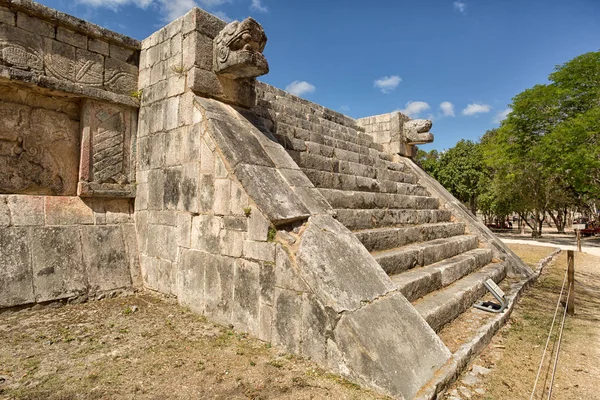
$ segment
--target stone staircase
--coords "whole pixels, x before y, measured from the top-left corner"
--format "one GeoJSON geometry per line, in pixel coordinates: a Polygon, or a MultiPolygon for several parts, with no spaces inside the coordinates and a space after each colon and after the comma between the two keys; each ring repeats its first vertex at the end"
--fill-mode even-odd
{"type": "Polygon", "coordinates": [[[382,152],[381,145],[376,143],[349,118],[300,99],[291,99],[282,96],[268,103],[270,115],[276,122],[271,128],[278,140],[332,207],[337,219],[354,233],[401,291],[436,332],[472,306],[474,302],[485,294],[484,280],[491,278],[499,284],[507,274],[506,263],[493,258],[492,250],[479,241],[477,236],[468,233],[465,224],[455,221],[451,211],[441,208],[438,199],[430,194],[427,189],[419,184],[418,178],[407,164],[411,160],[382,152]]]}

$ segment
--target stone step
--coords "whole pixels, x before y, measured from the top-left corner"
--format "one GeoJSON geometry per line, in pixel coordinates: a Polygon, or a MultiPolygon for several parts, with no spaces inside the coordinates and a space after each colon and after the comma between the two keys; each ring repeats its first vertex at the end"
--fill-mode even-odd
{"type": "MultiPolygon", "coordinates": [[[[289,150],[287,151],[301,169],[312,169],[322,171],[345,174],[355,176],[359,176],[375,180],[383,181],[400,182],[415,184],[418,180],[415,174],[388,170],[375,167],[367,163],[362,159],[357,161],[347,160],[351,157],[346,154],[344,159],[334,157],[328,157],[312,153],[289,150]]],[[[352,154],[360,156],[356,153],[345,152],[352,154]]]]}
{"type": "Polygon", "coordinates": [[[373,253],[374,258],[389,275],[397,274],[408,270],[412,268],[426,266],[471,250],[478,247],[478,238],[474,235],[462,235],[447,238],[443,238],[409,245],[394,249],[373,253]]]}
{"type": "Polygon", "coordinates": [[[475,301],[484,295],[487,290],[484,285],[484,281],[490,278],[498,283],[506,277],[506,266],[504,262],[498,263],[490,263],[477,271],[472,273],[441,290],[429,294],[413,303],[414,306],[432,328],[437,332],[446,324],[471,307],[475,301]]]}
{"type": "Polygon", "coordinates": [[[301,168],[309,179],[316,187],[321,188],[370,192],[389,193],[393,193],[422,196],[429,196],[427,189],[415,183],[396,182],[384,180],[380,180],[351,174],[343,174],[307,168],[301,168]]]}
{"type": "Polygon", "coordinates": [[[391,277],[392,281],[396,283],[402,293],[409,301],[413,301],[441,288],[445,287],[489,263],[492,261],[492,252],[490,249],[478,248],[421,268],[416,268],[391,277]]]}
{"type": "Polygon", "coordinates": [[[381,227],[397,227],[411,225],[417,225],[441,222],[449,222],[451,218],[451,212],[447,210],[413,210],[391,209],[336,209],[337,220],[351,230],[371,229],[381,227]]]}
{"type": "Polygon", "coordinates": [[[362,209],[387,208],[398,209],[439,209],[439,199],[428,196],[420,196],[386,193],[355,191],[323,188],[319,192],[326,198],[333,208],[362,209]]]}
{"type": "Polygon", "coordinates": [[[465,223],[443,222],[414,226],[391,228],[384,228],[368,229],[355,232],[355,235],[370,252],[387,250],[414,243],[421,242],[461,235],[465,234],[465,223]]]}

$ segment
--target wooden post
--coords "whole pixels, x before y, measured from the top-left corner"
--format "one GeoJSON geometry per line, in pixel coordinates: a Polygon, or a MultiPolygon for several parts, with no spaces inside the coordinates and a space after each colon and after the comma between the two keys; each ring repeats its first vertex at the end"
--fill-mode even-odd
{"type": "Polygon", "coordinates": [[[577,238],[577,244],[578,252],[581,252],[581,236],[580,229],[578,229],[576,230],[577,238]]]}
{"type": "Polygon", "coordinates": [[[574,285],[574,250],[567,250],[567,256],[568,278],[568,293],[569,293],[567,301],[567,313],[570,315],[574,315],[575,311],[574,310],[575,290],[574,285]]]}

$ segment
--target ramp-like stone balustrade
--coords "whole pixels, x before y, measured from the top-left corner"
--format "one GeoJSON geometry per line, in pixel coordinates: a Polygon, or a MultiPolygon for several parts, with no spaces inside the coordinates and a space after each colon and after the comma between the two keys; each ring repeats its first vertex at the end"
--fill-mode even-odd
{"type": "Polygon", "coordinates": [[[262,52],[268,40],[261,26],[251,18],[229,24],[197,8],[151,35],[140,43],[29,1],[0,1],[0,166],[9,173],[0,175],[0,308],[21,306],[38,302],[68,301],[141,287],[177,297],[180,303],[216,322],[233,326],[290,352],[308,357],[335,372],[397,398],[413,398],[451,362],[452,354],[436,333],[483,296],[483,282],[490,277],[498,283],[508,274],[527,276],[532,272],[442,187],[412,162],[416,144],[432,141],[431,121],[412,120],[398,112],[355,120],[255,80],[269,70],[262,52]]]}

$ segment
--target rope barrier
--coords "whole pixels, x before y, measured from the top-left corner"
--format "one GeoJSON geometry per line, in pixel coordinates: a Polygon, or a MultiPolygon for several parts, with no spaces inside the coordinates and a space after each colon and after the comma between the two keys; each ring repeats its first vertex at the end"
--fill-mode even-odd
{"type": "MultiPolygon", "coordinates": [[[[553,369],[550,386],[548,396],[548,400],[550,400],[553,388],[553,386],[558,359],[561,344],[564,325],[566,319],[567,307],[565,306],[562,323],[561,326],[560,331],[557,348],[554,361],[553,369]]],[[[569,289],[567,293],[567,299],[569,295],[571,290],[570,286],[569,289]]]]}
{"type": "MultiPolygon", "coordinates": [[[[533,400],[535,393],[537,385],[541,372],[546,353],[550,340],[553,329],[558,312],[562,296],[567,278],[567,274],[568,270],[566,270],[562,285],[560,294],[558,298],[556,307],[553,319],[551,325],[547,340],[543,351],[542,356],[536,377],[531,395],[529,400],[533,400]]],[[[566,313],[566,306],[565,311],[566,313]]],[[[563,322],[564,325],[564,319],[563,322]]]]}

